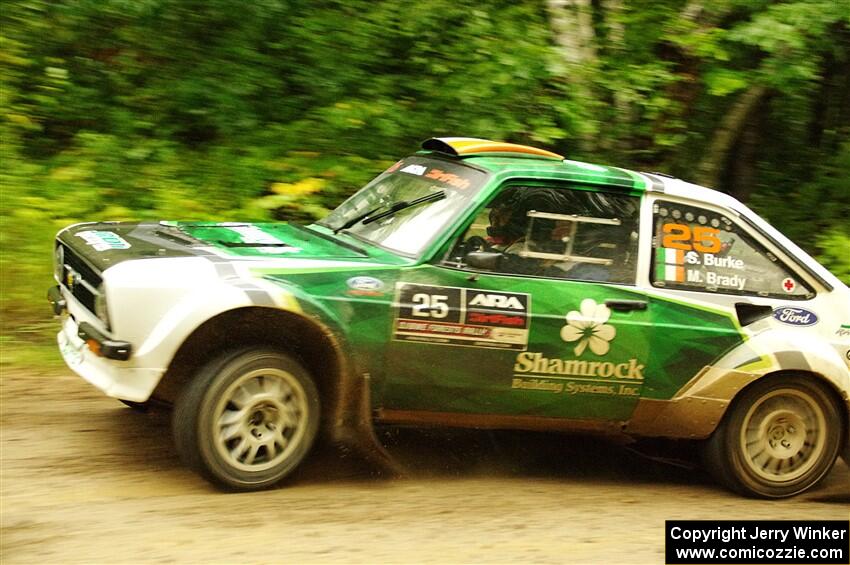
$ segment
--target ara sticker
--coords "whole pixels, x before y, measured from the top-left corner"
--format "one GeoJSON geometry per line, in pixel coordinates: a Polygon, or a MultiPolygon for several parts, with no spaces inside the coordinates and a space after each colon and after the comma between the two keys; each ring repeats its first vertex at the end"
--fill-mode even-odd
{"type": "Polygon", "coordinates": [[[379,296],[383,294],[385,284],[379,279],[368,276],[355,276],[346,280],[349,289],[346,294],[358,296],[379,296]]]}
{"type": "Polygon", "coordinates": [[[402,341],[415,341],[474,347],[525,350],[528,342],[529,326],[530,294],[426,285],[401,282],[396,285],[394,333],[394,339],[402,341]]]}
{"type": "Polygon", "coordinates": [[[782,306],[774,309],[773,317],[778,321],[784,324],[801,327],[806,327],[814,325],[818,322],[818,316],[814,313],[801,307],[782,306]]]}
{"type": "Polygon", "coordinates": [[[129,243],[116,233],[110,231],[89,230],[80,232],[75,235],[82,238],[86,243],[97,251],[118,250],[131,248],[129,243]]]}

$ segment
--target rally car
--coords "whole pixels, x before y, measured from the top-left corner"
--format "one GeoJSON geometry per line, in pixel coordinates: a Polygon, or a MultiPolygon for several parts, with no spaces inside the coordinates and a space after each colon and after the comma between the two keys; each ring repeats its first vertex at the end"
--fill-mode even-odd
{"type": "Polygon", "coordinates": [[[372,426],[384,424],[605,433],[630,438],[674,438],[699,442],[708,468],[725,485],[745,495],[773,498],[792,496],[817,484],[847,447],[850,383],[850,289],[744,205],[729,196],[667,176],[574,161],[540,148],[468,138],[427,139],[420,152],[399,161],[317,223],[85,223],[62,229],[55,242],[55,286],[47,294],[63,325],[57,339],[64,359],[73,370],[108,395],[137,406],[156,401],[173,407],[173,437],[184,462],[218,485],[231,490],[255,490],[275,485],[301,463],[318,435],[381,454],[372,426]]]}

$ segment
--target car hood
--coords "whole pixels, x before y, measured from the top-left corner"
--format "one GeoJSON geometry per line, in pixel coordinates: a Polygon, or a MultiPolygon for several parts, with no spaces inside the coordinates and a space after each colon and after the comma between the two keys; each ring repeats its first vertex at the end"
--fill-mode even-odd
{"type": "Polygon", "coordinates": [[[376,260],[367,248],[331,235],[325,228],[285,223],[202,223],[164,222],[154,223],[103,222],[73,225],[59,233],[58,240],[100,271],[126,260],[163,257],[216,256],[221,259],[244,260],[284,260],[289,259],[308,260],[312,259],[348,261],[376,260]]]}

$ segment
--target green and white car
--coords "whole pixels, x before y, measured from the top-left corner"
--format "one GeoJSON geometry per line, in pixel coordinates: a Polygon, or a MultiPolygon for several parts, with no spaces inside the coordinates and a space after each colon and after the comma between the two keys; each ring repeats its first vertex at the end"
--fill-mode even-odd
{"type": "Polygon", "coordinates": [[[426,140],[421,151],[396,163],[318,223],[307,226],[283,223],[86,223],[60,231],[55,244],[55,287],[47,294],[63,324],[57,342],[70,368],[108,395],[134,405],[157,401],[173,406],[174,438],[184,461],[220,487],[252,491],[276,484],[303,460],[320,431],[330,440],[381,454],[372,426],[384,424],[571,431],[698,440],[708,467],[721,482],[741,493],[768,498],[790,497],[815,485],[847,450],[850,389],[850,289],[740,202],[726,195],[667,176],[572,161],[542,149],[468,138],[426,140]]]}

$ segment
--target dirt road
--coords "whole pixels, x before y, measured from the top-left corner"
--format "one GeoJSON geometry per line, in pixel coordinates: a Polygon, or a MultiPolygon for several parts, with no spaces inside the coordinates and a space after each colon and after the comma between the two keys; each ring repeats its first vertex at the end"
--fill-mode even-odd
{"type": "Polygon", "coordinates": [[[252,494],[221,494],[179,464],[171,442],[167,413],[139,414],[108,398],[70,374],[32,375],[6,370],[0,380],[2,445],[0,477],[0,562],[7,563],[95,563],[186,562],[191,563],[442,562],[663,563],[665,519],[847,519],[850,506],[850,469],[840,462],[819,489],[786,502],[746,500],[723,490],[698,471],[661,464],[600,440],[536,434],[382,432],[393,453],[411,471],[406,479],[375,478],[343,454],[320,449],[284,489],[252,494]]]}

